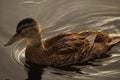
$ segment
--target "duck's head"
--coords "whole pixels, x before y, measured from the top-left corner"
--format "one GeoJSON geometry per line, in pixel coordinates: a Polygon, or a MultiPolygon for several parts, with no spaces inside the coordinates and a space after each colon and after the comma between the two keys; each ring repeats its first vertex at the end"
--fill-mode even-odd
{"type": "Polygon", "coordinates": [[[33,38],[40,35],[41,33],[41,27],[40,23],[36,20],[32,18],[28,18],[21,20],[18,24],[16,29],[16,33],[14,35],[7,43],[7,44],[4,45],[7,46],[8,46],[14,43],[15,42],[20,40],[24,38],[33,38]]]}

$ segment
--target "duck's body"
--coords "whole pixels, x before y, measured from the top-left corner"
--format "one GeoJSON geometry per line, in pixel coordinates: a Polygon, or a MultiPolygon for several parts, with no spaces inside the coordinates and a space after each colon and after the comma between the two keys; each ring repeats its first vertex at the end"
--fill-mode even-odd
{"type": "Polygon", "coordinates": [[[42,42],[42,46],[37,47],[33,46],[29,47],[30,46],[27,46],[26,53],[26,60],[27,60],[34,63],[41,65],[58,66],[63,66],[75,64],[82,63],[88,61],[96,59],[94,58],[102,57],[104,55],[108,55],[104,53],[113,45],[109,45],[112,39],[108,34],[104,32],[99,32],[95,31],[91,30],[93,31],[87,31],[79,33],[71,32],[66,32],[58,34],[41,41],[42,42]]]}
{"type": "Polygon", "coordinates": [[[40,65],[47,66],[63,66],[79,64],[87,62],[98,58],[103,57],[109,54],[105,53],[115,44],[119,42],[120,42],[120,36],[111,36],[104,32],[92,31],[94,30],[89,31],[85,31],[80,33],[70,32],[65,32],[51,36],[44,40],[42,38],[41,27],[40,23],[36,20],[32,18],[27,18],[23,20],[19,22],[19,23],[17,26],[16,34],[10,39],[6,45],[7,46],[12,44],[15,42],[24,38],[27,38],[27,43],[26,47],[25,56],[26,61],[31,67],[29,73],[28,72],[29,80],[41,80],[40,79],[41,77],[40,78],[39,74],[42,75],[43,70],[43,66],[39,68],[28,63],[33,63],[40,65]],[[36,79],[35,78],[36,76],[36,79]]]}

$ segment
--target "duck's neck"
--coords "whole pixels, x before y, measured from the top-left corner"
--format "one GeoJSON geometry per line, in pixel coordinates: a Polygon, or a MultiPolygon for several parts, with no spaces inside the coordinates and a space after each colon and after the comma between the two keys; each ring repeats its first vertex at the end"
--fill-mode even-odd
{"type": "Polygon", "coordinates": [[[42,39],[41,34],[38,36],[34,36],[33,38],[29,38],[27,41],[27,47],[39,48],[44,49],[45,49],[42,39]]]}
{"type": "Polygon", "coordinates": [[[25,56],[27,61],[30,61],[37,64],[48,64],[46,60],[48,58],[45,53],[46,53],[46,50],[42,41],[41,36],[37,36],[39,37],[29,38],[27,41],[26,53],[25,56]]]}

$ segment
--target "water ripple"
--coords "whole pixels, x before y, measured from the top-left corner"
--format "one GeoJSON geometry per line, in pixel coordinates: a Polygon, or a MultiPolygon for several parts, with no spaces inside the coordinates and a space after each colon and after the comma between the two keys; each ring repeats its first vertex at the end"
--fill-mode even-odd
{"type": "Polygon", "coordinates": [[[43,0],[41,1],[33,1],[29,0],[27,1],[22,2],[25,4],[40,4],[48,1],[43,0]]]}

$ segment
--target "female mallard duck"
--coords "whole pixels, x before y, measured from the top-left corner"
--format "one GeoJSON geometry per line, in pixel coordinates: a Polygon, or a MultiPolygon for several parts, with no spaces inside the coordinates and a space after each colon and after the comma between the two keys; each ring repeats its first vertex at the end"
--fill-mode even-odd
{"type": "Polygon", "coordinates": [[[26,61],[29,61],[37,64],[44,65],[60,66],[73,64],[85,62],[101,56],[104,55],[107,50],[114,44],[120,41],[120,37],[113,37],[108,35],[107,33],[103,32],[91,31],[87,31],[79,33],[71,32],[65,32],[58,34],[55,35],[46,39],[47,40],[42,40],[42,35],[41,31],[42,31],[40,23],[36,20],[32,18],[26,18],[18,23],[16,33],[8,42],[5,46],[7,46],[12,44],[15,42],[20,40],[24,38],[27,38],[27,44],[25,53],[26,61]]]}
{"type": "Polygon", "coordinates": [[[63,66],[70,65],[87,62],[88,61],[93,60],[97,58],[101,57],[108,54],[104,53],[113,45],[119,42],[120,40],[120,36],[111,36],[104,32],[91,31],[87,31],[79,33],[71,32],[65,32],[58,34],[55,35],[51,37],[49,37],[45,40],[42,39],[42,31],[40,23],[36,20],[32,18],[26,18],[18,23],[16,33],[8,42],[5,46],[7,46],[12,44],[15,42],[20,40],[24,38],[27,38],[27,44],[25,53],[25,57],[26,61],[41,65],[52,66],[63,66]]]}

